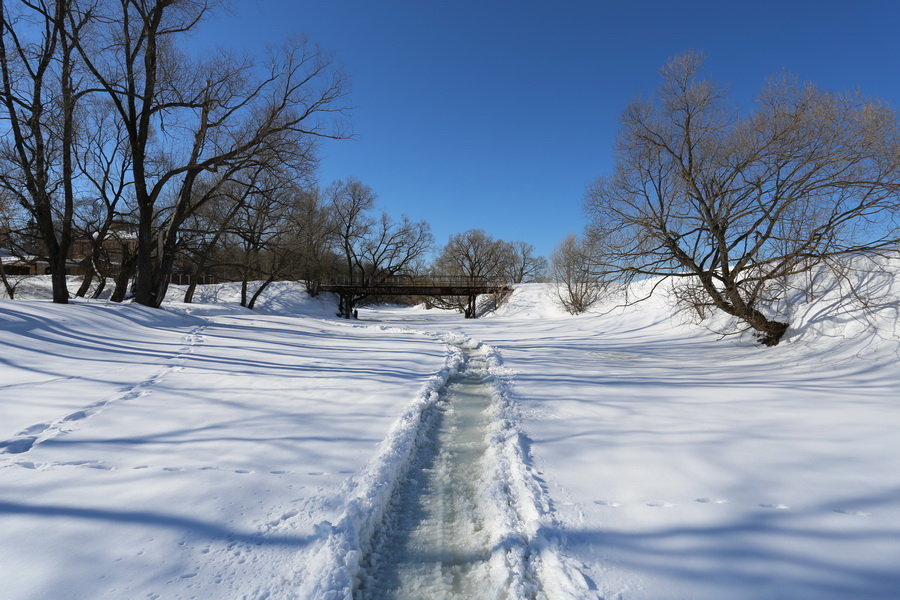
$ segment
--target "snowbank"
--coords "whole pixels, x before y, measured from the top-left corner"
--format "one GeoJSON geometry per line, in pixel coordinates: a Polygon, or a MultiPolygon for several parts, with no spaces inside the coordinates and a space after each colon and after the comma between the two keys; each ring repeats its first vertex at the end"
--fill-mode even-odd
{"type": "Polygon", "coordinates": [[[520,570],[538,569],[549,598],[698,599],[800,599],[895,598],[900,585],[900,390],[897,267],[884,261],[884,271],[850,270],[874,292],[868,305],[843,303],[847,288],[834,284],[816,299],[799,293],[777,310],[790,316],[791,328],[781,346],[762,349],[743,336],[722,336],[724,319],[696,322],[690,313],[673,314],[665,293],[625,309],[609,302],[578,318],[563,314],[547,285],[523,285],[491,317],[470,321],[447,311],[392,307],[364,308],[355,323],[335,319],[328,299],[309,299],[296,284],[278,284],[264,294],[255,312],[238,307],[236,285],[202,287],[196,304],[179,304],[176,289],[165,311],[83,300],[64,307],[41,300],[0,301],[0,552],[3,595],[12,598],[237,598],[346,597],[372,529],[412,451],[419,417],[459,362],[451,343],[483,341],[496,394],[492,458],[505,472],[493,494],[508,499],[509,532],[525,531],[520,570]]]}

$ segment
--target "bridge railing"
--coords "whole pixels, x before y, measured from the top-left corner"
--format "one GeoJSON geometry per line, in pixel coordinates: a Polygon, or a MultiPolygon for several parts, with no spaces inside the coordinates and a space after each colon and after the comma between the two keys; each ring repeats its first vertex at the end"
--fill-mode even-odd
{"type": "Polygon", "coordinates": [[[329,286],[364,287],[376,288],[381,287],[396,287],[400,286],[413,287],[441,288],[458,287],[502,287],[507,285],[505,281],[479,277],[445,276],[432,276],[422,277],[400,276],[385,278],[379,278],[375,281],[368,281],[362,277],[337,276],[331,278],[325,285],[329,286]]]}

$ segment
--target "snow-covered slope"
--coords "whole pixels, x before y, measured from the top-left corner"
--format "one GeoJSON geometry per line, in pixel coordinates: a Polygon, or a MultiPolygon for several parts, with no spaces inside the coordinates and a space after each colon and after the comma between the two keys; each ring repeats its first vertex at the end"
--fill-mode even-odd
{"type": "Polygon", "coordinates": [[[180,305],[175,289],[164,311],[93,301],[61,306],[37,299],[0,301],[0,526],[0,598],[263,598],[344,597],[372,529],[414,448],[419,416],[459,365],[458,344],[485,345],[498,407],[492,444],[519,492],[510,531],[519,531],[532,554],[544,553],[544,592],[548,598],[708,599],[896,598],[900,590],[900,344],[895,268],[868,279],[878,298],[869,309],[837,307],[841,287],[809,303],[798,296],[790,308],[792,328],[782,346],[760,349],[741,336],[720,337],[722,322],[694,323],[688,313],[672,316],[671,302],[662,294],[627,309],[608,304],[575,318],[560,311],[547,285],[522,285],[493,316],[473,321],[445,311],[392,307],[365,308],[356,322],[336,320],[327,299],[310,299],[297,284],[279,283],[264,295],[256,312],[237,307],[235,285],[199,289],[198,304],[180,305]]]}

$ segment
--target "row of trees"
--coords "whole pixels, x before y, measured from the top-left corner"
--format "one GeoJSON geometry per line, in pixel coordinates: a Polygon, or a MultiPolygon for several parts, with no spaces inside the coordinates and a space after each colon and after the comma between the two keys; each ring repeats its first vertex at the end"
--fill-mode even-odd
{"type": "MultiPolygon", "coordinates": [[[[311,294],[317,294],[322,283],[351,282],[361,287],[373,287],[397,277],[449,277],[479,285],[503,284],[535,281],[545,277],[547,263],[529,243],[498,240],[478,229],[451,236],[447,244],[437,250],[435,259],[429,260],[435,248],[428,222],[415,222],[404,216],[396,220],[378,208],[375,190],[358,180],[338,181],[324,189],[313,186],[302,187],[294,180],[260,169],[248,173],[249,179],[224,185],[186,219],[180,230],[179,251],[181,273],[189,283],[183,296],[186,303],[193,300],[197,285],[212,274],[218,279],[241,281],[241,305],[251,308],[268,285],[277,280],[303,280],[311,294]]],[[[112,300],[121,300],[128,281],[134,275],[135,253],[129,253],[128,239],[133,239],[133,229],[112,229],[105,239],[119,238],[117,261],[101,255],[91,257],[91,269],[85,273],[79,295],[89,290],[95,272],[100,276],[93,293],[98,297],[107,278],[117,281],[112,300]]],[[[363,294],[343,298],[338,313],[349,319],[357,307],[379,299],[363,294]]],[[[441,298],[435,304],[474,316],[474,305],[467,300],[441,298]]]]}
{"type": "Polygon", "coordinates": [[[285,217],[290,202],[302,202],[296,188],[315,170],[317,140],[347,137],[340,118],[348,81],[325,54],[302,38],[273,48],[261,63],[220,50],[197,58],[184,52],[184,40],[221,3],[217,0],[0,0],[0,127],[0,192],[7,240],[38,240],[32,244],[50,263],[54,302],[67,302],[66,269],[73,241],[82,236],[93,243],[88,269],[96,265],[121,221],[132,224],[133,251],[121,260],[122,281],[134,280],[131,288],[135,302],[156,308],[162,302],[175,264],[185,252],[206,256],[219,241],[236,234],[249,252],[269,235],[268,223],[285,217]],[[228,228],[239,222],[245,237],[228,228]]]}
{"type": "MultiPolygon", "coordinates": [[[[305,279],[314,294],[320,281],[341,277],[369,286],[401,274],[422,274],[433,268],[424,261],[434,245],[428,224],[378,212],[373,189],[353,179],[320,189],[312,183],[318,139],[348,137],[342,119],[348,82],[328,56],[303,38],[275,47],[261,63],[220,50],[198,58],[186,53],[185,38],[223,4],[218,0],[0,0],[0,205],[0,247],[43,258],[49,265],[55,302],[68,302],[67,274],[75,245],[84,256],[80,268],[86,273],[78,295],[101,292],[108,278],[115,280],[114,301],[130,295],[138,303],[158,308],[175,272],[191,282],[184,299],[191,301],[197,283],[209,274],[243,282],[242,303],[251,307],[268,284],[282,278],[305,279]]],[[[444,274],[507,282],[534,279],[545,269],[530,244],[498,241],[479,230],[454,236],[432,266],[444,274]]],[[[340,311],[347,317],[364,298],[352,298],[340,311]]],[[[10,296],[15,292],[0,264],[0,274],[10,296]]]]}
{"type": "Polygon", "coordinates": [[[679,296],[701,310],[709,308],[729,314],[756,332],[762,344],[777,345],[789,325],[782,308],[793,277],[813,269],[842,263],[846,257],[861,253],[895,253],[900,245],[900,131],[896,112],[885,104],[856,93],[838,94],[824,91],[788,75],[774,76],[761,91],[752,110],[742,112],[729,98],[725,87],[701,76],[702,56],[692,52],[673,58],[662,70],[662,83],[654,98],[633,100],[623,112],[616,147],[614,172],[596,180],[587,191],[585,205],[590,221],[583,237],[567,239],[557,250],[554,260],[556,278],[564,283],[562,295],[574,311],[586,308],[600,293],[648,276],[679,280],[679,296]]]}

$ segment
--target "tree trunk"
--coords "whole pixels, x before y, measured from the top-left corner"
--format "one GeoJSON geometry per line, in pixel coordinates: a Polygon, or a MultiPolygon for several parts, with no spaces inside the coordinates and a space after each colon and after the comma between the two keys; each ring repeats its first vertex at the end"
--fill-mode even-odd
{"type": "Polygon", "coordinates": [[[57,256],[51,257],[50,262],[53,302],[55,303],[68,304],[70,296],[67,285],[67,280],[66,269],[67,261],[66,256],[57,252],[57,256]]]}
{"type": "Polygon", "coordinates": [[[265,280],[255,292],[250,299],[246,308],[253,309],[257,300],[263,291],[275,280],[275,276],[271,276],[265,280]]]}
{"type": "Polygon", "coordinates": [[[93,248],[92,246],[91,256],[82,261],[82,266],[85,270],[85,272],[80,286],[74,296],[82,298],[87,295],[94,278],[95,273],[93,255],[93,248]]]}
{"type": "Polygon", "coordinates": [[[136,272],[137,254],[128,255],[124,255],[120,267],[119,271],[116,275],[115,280],[115,287],[110,299],[112,302],[122,302],[126,297],[128,291],[129,283],[136,272]]]}
{"type": "Polygon", "coordinates": [[[98,284],[92,296],[93,299],[98,299],[104,290],[107,282],[105,277],[101,275],[98,278],[98,284]]]}
{"type": "Polygon", "coordinates": [[[476,308],[477,295],[469,295],[467,301],[464,313],[465,318],[470,319],[474,319],[477,317],[476,308]]]}
{"type": "Polygon", "coordinates": [[[183,300],[184,303],[191,303],[193,299],[195,291],[196,290],[199,271],[195,271],[191,278],[191,280],[185,292],[183,300]]]}
{"type": "Polygon", "coordinates": [[[0,279],[2,282],[9,299],[14,299],[15,287],[11,285],[7,277],[4,269],[2,263],[0,263],[0,279]]]}
{"type": "Polygon", "coordinates": [[[707,274],[700,273],[698,276],[703,287],[717,308],[743,321],[756,331],[756,339],[765,346],[777,346],[790,324],[766,318],[766,316],[741,297],[740,292],[736,286],[727,284],[724,292],[717,288],[711,277],[707,274]]]}
{"type": "Polygon", "coordinates": [[[153,249],[154,239],[152,233],[153,210],[152,205],[148,205],[148,201],[140,202],[135,275],[134,288],[134,301],[145,306],[153,306],[153,249]]]}

